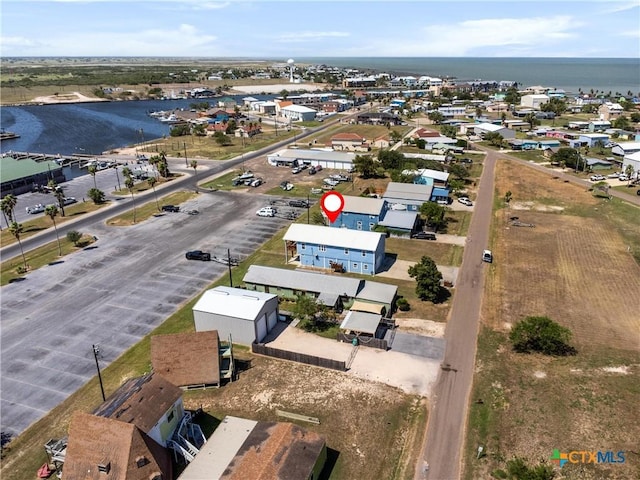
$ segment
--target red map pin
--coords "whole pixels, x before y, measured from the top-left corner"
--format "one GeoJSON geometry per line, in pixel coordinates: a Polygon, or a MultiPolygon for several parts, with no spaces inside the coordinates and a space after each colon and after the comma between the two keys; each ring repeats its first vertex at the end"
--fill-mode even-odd
{"type": "Polygon", "coordinates": [[[340,214],[344,207],[344,200],[343,196],[339,193],[335,191],[327,191],[323,196],[320,201],[320,206],[325,214],[329,219],[333,224],[340,214]]]}

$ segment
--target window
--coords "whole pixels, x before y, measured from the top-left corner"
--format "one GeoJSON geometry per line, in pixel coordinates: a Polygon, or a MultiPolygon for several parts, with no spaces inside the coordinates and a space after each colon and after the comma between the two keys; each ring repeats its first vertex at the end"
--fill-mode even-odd
{"type": "Polygon", "coordinates": [[[347,248],[344,249],[344,254],[347,255],[349,255],[349,249],[347,248]]]}
{"type": "Polygon", "coordinates": [[[355,263],[354,261],[353,265],[353,269],[356,270],[358,269],[358,263],[355,263]]]}
{"type": "Polygon", "coordinates": [[[324,245],[319,245],[318,248],[319,251],[322,252],[326,252],[326,246],[324,245]]]}
{"type": "Polygon", "coordinates": [[[150,463],[148,459],[146,457],[142,456],[141,456],[136,459],[136,464],[138,468],[139,468],[143,467],[149,463],[150,463]]]}
{"type": "Polygon", "coordinates": [[[307,249],[306,248],[306,245],[303,243],[300,244],[300,249],[303,250],[307,249]]]}
{"type": "Polygon", "coordinates": [[[173,420],[174,416],[174,411],[172,410],[169,414],[167,418],[167,421],[170,422],[173,420]]]}
{"type": "Polygon", "coordinates": [[[366,257],[366,253],[368,253],[366,251],[362,251],[362,253],[361,251],[362,257],[366,257]]]}
{"type": "Polygon", "coordinates": [[[363,264],[363,269],[364,271],[368,271],[368,264],[363,264]]]}
{"type": "Polygon", "coordinates": [[[375,224],[373,223],[369,223],[369,230],[372,231],[374,230],[375,224]]]}
{"type": "Polygon", "coordinates": [[[357,221],[356,224],[358,230],[362,230],[362,221],[357,221]]]}

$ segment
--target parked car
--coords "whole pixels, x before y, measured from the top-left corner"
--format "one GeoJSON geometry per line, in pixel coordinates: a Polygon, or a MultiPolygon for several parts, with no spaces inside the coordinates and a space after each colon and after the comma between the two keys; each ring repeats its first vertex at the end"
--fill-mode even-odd
{"type": "Polygon", "coordinates": [[[236,178],[238,178],[242,180],[246,180],[249,179],[254,178],[254,174],[250,171],[247,171],[245,172],[236,178]]]}
{"type": "Polygon", "coordinates": [[[77,203],[77,199],[74,197],[65,197],[63,201],[64,206],[72,204],[77,203]]]}
{"type": "Polygon", "coordinates": [[[186,256],[185,254],[187,260],[191,260],[210,261],[211,257],[210,253],[201,251],[202,250],[193,250],[195,251],[190,251],[186,252],[186,256]]]}
{"type": "Polygon", "coordinates": [[[30,214],[36,214],[44,212],[45,208],[46,207],[42,204],[36,204],[36,205],[28,207],[26,207],[26,212],[30,214]]]}
{"type": "Polygon", "coordinates": [[[264,182],[265,181],[261,178],[256,178],[251,181],[250,184],[251,187],[257,187],[263,184],[264,182]]]}
{"type": "Polygon", "coordinates": [[[315,167],[313,166],[311,167],[310,167],[309,171],[309,175],[313,175],[316,174],[317,171],[315,167]]]}
{"type": "Polygon", "coordinates": [[[263,217],[274,217],[276,212],[272,207],[263,207],[256,212],[256,215],[263,217]]]}
{"type": "Polygon", "coordinates": [[[629,179],[629,177],[625,174],[621,174],[620,176],[619,174],[618,180],[623,181],[628,181],[629,179]]]}
{"type": "Polygon", "coordinates": [[[606,178],[613,179],[618,179],[621,174],[620,172],[616,172],[608,174],[606,178]]]}
{"type": "Polygon", "coordinates": [[[323,190],[320,188],[312,188],[311,190],[311,194],[317,195],[322,194],[323,190]]]}
{"type": "Polygon", "coordinates": [[[289,206],[291,207],[308,208],[309,206],[308,202],[306,200],[300,199],[294,199],[289,201],[289,206]]]}
{"type": "Polygon", "coordinates": [[[354,173],[356,172],[356,168],[352,166],[348,170],[347,168],[347,173],[354,173]]]}
{"type": "Polygon", "coordinates": [[[640,195],[640,189],[638,189],[636,193],[639,197],[640,195]]]}
{"type": "Polygon", "coordinates": [[[170,205],[163,205],[161,208],[162,211],[167,212],[179,212],[179,208],[178,206],[170,205]]]}
{"type": "Polygon", "coordinates": [[[590,178],[590,180],[596,182],[605,180],[605,177],[602,175],[598,174],[596,175],[592,175],[590,178]]]}
{"type": "Polygon", "coordinates": [[[322,170],[323,169],[322,165],[317,165],[313,168],[315,168],[316,172],[318,172],[322,170]]]}
{"type": "Polygon", "coordinates": [[[490,250],[485,250],[487,249],[483,250],[482,259],[483,262],[492,263],[493,260],[492,253],[490,250]]]}
{"type": "Polygon", "coordinates": [[[340,182],[331,178],[327,178],[323,179],[323,181],[324,183],[333,187],[339,184],[340,182]]]}
{"type": "Polygon", "coordinates": [[[422,231],[420,231],[411,235],[411,238],[415,239],[436,240],[436,236],[435,233],[422,231]]]}
{"type": "Polygon", "coordinates": [[[291,183],[286,181],[282,181],[280,185],[281,188],[286,191],[289,191],[294,188],[294,185],[291,183]]]}
{"type": "Polygon", "coordinates": [[[292,174],[296,174],[300,173],[303,169],[300,167],[296,167],[292,168],[291,172],[292,174]]]}
{"type": "Polygon", "coordinates": [[[458,197],[458,202],[464,205],[468,206],[472,206],[473,204],[471,200],[467,197],[460,197],[459,199],[458,197]]]}

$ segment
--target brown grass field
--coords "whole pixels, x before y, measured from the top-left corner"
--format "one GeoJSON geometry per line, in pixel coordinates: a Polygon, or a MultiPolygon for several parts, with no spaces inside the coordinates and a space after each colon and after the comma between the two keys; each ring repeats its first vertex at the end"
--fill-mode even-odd
{"type": "Polygon", "coordinates": [[[514,456],[525,457],[530,465],[548,463],[553,450],[626,451],[626,464],[569,464],[560,471],[556,466],[557,478],[596,479],[618,479],[639,478],[638,439],[640,435],[640,425],[632,418],[640,418],[640,383],[637,378],[640,373],[640,267],[634,259],[627,239],[640,233],[640,209],[595,198],[583,188],[565,183],[509,160],[500,160],[496,170],[496,209],[492,232],[492,247],[495,260],[488,272],[469,419],[464,479],[507,478],[492,475],[514,456]],[[577,355],[568,357],[548,357],[537,354],[515,354],[509,346],[508,331],[514,323],[530,315],[544,315],[570,329],[577,355]],[[518,216],[520,221],[535,224],[535,228],[510,226],[510,216],[518,216]],[[508,209],[502,200],[507,190],[514,194],[508,209]],[[486,455],[477,460],[476,453],[478,445],[484,446],[486,455]]]}

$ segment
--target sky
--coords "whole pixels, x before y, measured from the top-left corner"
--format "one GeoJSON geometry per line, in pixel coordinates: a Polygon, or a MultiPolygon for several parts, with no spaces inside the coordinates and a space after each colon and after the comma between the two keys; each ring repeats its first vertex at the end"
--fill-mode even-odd
{"type": "Polygon", "coordinates": [[[77,56],[118,56],[262,58],[273,59],[324,57],[613,57],[640,58],[640,0],[500,1],[415,0],[411,1],[379,0],[342,1],[338,0],[308,1],[231,0],[227,1],[192,0],[53,0],[43,1],[21,0],[0,0],[0,53],[2,57],[77,56]]]}

